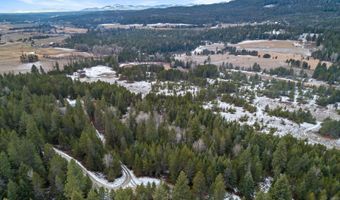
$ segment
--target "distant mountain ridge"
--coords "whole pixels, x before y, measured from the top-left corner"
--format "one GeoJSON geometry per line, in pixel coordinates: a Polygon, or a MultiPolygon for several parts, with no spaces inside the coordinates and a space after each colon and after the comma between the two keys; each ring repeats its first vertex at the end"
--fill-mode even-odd
{"type": "MultiPolygon", "coordinates": [[[[114,23],[130,24],[139,23],[143,24],[152,23],[175,23],[198,24],[231,23],[254,22],[261,22],[269,20],[283,22],[288,24],[318,26],[339,27],[340,13],[340,0],[234,0],[232,1],[225,1],[221,3],[205,5],[179,6],[162,6],[162,8],[131,10],[131,6],[128,10],[112,10],[94,13],[85,14],[81,20],[73,21],[73,23],[80,26],[97,23],[114,23]]],[[[62,20],[71,20],[66,17],[61,17],[62,20]]]]}
{"type": "Polygon", "coordinates": [[[127,6],[119,5],[106,6],[102,8],[92,8],[84,10],[94,12],[75,12],[55,13],[26,14],[14,15],[4,14],[0,15],[0,21],[13,21],[20,22],[29,20],[31,21],[69,23],[79,27],[95,28],[100,24],[112,23],[131,24],[179,23],[192,24],[200,26],[211,25],[215,25],[219,23],[228,23],[263,22],[267,21],[276,22],[297,26],[317,28],[327,28],[340,30],[340,0],[234,0],[229,2],[205,5],[189,5],[185,6],[179,5],[171,5],[165,4],[151,7],[134,5],[127,6]]]}
{"type": "Polygon", "coordinates": [[[92,12],[101,11],[113,11],[118,10],[122,11],[127,10],[125,11],[132,10],[142,10],[154,8],[155,9],[165,8],[183,6],[192,6],[195,4],[187,4],[183,5],[175,4],[168,4],[150,5],[129,5],[116,4],[112,5],[109,5],[102,7],[87,8],[80,11],[92,12]]]}

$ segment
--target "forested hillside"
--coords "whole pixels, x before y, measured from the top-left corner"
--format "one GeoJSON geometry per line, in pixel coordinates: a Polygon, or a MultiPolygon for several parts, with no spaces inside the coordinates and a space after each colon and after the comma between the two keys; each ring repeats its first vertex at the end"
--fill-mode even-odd
{"type": "Polygon", "coordinates": [[[216,4],[208,5],[201,5],[190,7],[176,7],[161,9],[150,9],[139,11],[115,11],[81,14],[82,18],[73,19],[67,16],[63,16],[55,18],[57,20],[71,21],[73,23],[82,26],[90,24],[117,22],[125,24],[142,23],[140,24],[151,23],[181,23],[196,24],[200,25],[205,24],[211,24],[220,22],[229,23],[252,22],[260,22],[268,20],[284,22],[297,25],[301,25],[315,27],[319,26],[324,27],[334,27],[339,19],[340,6],[338,0],[323,1],[325,0],[309,0],[305,1],[301,0],[250,0],[237,0],[227,3],[216,4]]]}
{"type": "MultiPolygon", "coordinates": [[[[81,83],[67,78],[59,70],[46,74],[33,69],[32,74],[10,75],[0,76],[0,124],[1,128],[0,135],[0,197],[11,199],[103,199],[105,195],[103,190],[91,190],[91,181],[82,174],[74,162],[68,163],[53,152],[53,146],[68,152],[79,160],[90,170],[103,172],[110,181],[120,176],[119,161],[123,162],[139,176],[163,177],[167,184],[175,186],[139,186],[133,194],[131,189],[114,191],[109,194],[113,199],[204,199],[208,197],[223,199],[225,191],[235,192],[247,199],[264,199],[320,199],[339,198],[340,184],[339,170],[340,156],[338,150],[327,150],[324,146],[307,144],[290,136],[278,137],[257,131],[255,127],[240,125],[236,122],[226,122],[223,118],[209,110],[205,110],[199,105],[200,99],[189,94],[182,96],[167,96],[150,94],[143,99],[120,87],[101,82],[91,83],[81,83]],[[259,192],[259,184],[267,177],[274,177],[274,183],[268,194],[259,192]],[[105,146],[101,143],[94,130],[91,124],[104,133],[106,139],[105,146]],[[74,105],[69,104],[67,99],[78,99],[74,105]]],[[[191,73],[198,78],[217,77],[212,67],[202,67],[191,73]]],[[[73,71],[82,66],[78,65],[74,67],[69,65],[68,70],[73,71]]]]}
{"type": "Polygon", "coordinates": [[[142,24],[159,23],[184,23],[200,25],[206,24],[225,23],[260,22],[268,20],[273,21],[279,21],[284,23],[314,27],[318,27],[339,28],[339,24],[335,22],[339,20],[340,5],[338,0],[235,0],[228,3],[224,3],[207,5],[200,5],[189,7],[174,7],[162,9],[150,9],[138,11],[110,11],[65,13],[43,14],[26,14],[8,15],[4,14],[0,15],[0,21],[4,21],[23,22],[27,20],[52,22],[61,22],[63,23],[70,22],[75,25],[85,27],[94,27],[99,24],[116,22],[126,24],[131,24],[138,23],[142,24]]]}
{"type": "Polygon", "coordinates": [[[323,31],[303,27],[299,28],[293,27],[288,27],[281,25],[267,25],[231,27],[224,29],[205,29],[201,30],[191,29],[155,30],[140,30],[136,29],[128,30],[121,29],[101,31],[97,30],[91,31],[85,34],[74,35],[66,40],[66,46],[70,48],[74,48],[85,51],[92,52],[95,46],[104,46],[116,45],[126,50],[125,54],[130,53],[132,58],[136,59],[138,51],[148,54],[155,54],[181,52],[190,52],[206,41],[214,42],[235,43],[245,40],[264,39],[275,39],[280,40],[291,39],[297,40],[302,33],[314,31],[323,31]],[[278,35],[270,34],[271,30],[278,30],[285,28],[286,32],[278,35]]]}

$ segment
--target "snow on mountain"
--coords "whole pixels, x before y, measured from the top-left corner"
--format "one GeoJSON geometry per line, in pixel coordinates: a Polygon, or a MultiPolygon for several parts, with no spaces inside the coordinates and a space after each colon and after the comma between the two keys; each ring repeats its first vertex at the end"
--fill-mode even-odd
{"type": "Polygon", "coordinates": [[[140,10],[154,8],[165,8],[177,6],[179,5],[169,4],[152,5],[129,5],[113,4],[115,5],[110,5],[98,8],[99,7],[92,8],[88,8],[81,10],[84,11],[103,11],[120,10],[140,10]]]}

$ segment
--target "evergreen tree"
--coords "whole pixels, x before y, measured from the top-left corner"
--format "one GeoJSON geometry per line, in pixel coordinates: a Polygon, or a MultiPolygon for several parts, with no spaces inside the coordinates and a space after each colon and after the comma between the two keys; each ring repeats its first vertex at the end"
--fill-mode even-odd
{"type": "Polygon", "coordinates": [[[78,197],[80,193],[81,198],[82,197],[84,197],[87,192],[89,185],[87,177],[83,175],[83,173],[80,168],[79,168],[75,162],[72,159],[68,165],[67,176],[65,187],[65,196],[69,198],[70,199],[74,197],[72,196],[78,197]]]}
{"type": "Polygon", "coordinates": [[[271,199],[276,200],[290,200],[292,199],[292,195],[290,189],[288,180],[286,176],[285,175],[281,175],[276,181],[273,186],[270,192],[271,196],[271,199]]]}
{"type": "Polygon", "coordinates": [[[89,193],[86,199],[87,200],[99,200],[100,198],[100,197],[96,191],[92,189],[89,193]]]}
{"type": "Polygon", "coordinates": [[[274,153],[273,154],[272,166],[273,168],[275,177],[277,177],[285,170],[287,162],[287,149],[285,139],[283,138],[284,139],[280,140],[274,153]]]}
{"type": "Polygon", "coordinates": [[[252,197],[254,193],[255,189],[255,185],[250,170],[248,170],[248,171],[242,179],[241,178],[240,189],[241,193],[245,196],[246,199],[252,199],[252,197]]]}
{"type": "Polygon", "coordinates": [[[155,190],[153,194],[153,200],[168,200],[169,198],[168,192],[163,184],[161,185],[159,185],[155,190]]]}
{"type": "Polygon", "coordinates": [[[256,195],[255,200],[269,200],[268,194],[265,193],[261,191],[262,192],[258,192],[256,195]]]}
{"type": "Polygon", "coordinates": [[[11,180],[9,180],[9,182],[7,186],[7,196],[8,200],[17,200],[18,198],[18,190],[19,188],[17,184],[11,180]]]}
{"type": "Polygon", "coordinates": [[[178,177],[175,185],[173,191],[173,200],[190,200],[192,199],[191,194],[190,188],[188,184],[188,180],[186,174],[182,171],[181,171],[178,177]]]}
{"type": "Polygon", "coordinates": [[[194,198],[200,200],[204,199],[207,189],[207,188],[204,175],[203,174],[201,171],[198,171],[195,176],[193,180],[193,187],[192,187],[194,198]]]}
{"type": "Polygon", "coordinates": [[[114,192],[113,199],[116,200],[121,200],[134,199],[134,197],[133,192],[131,188],[127,189],[120,189],[114,192]]]}
{"type": "Polygon", "coordinates": [[[225,187],[223,178],[222,174],[219,174],[216,178],[214,183],[213,184],[213,191],[212,189],[213,194],[212,197],[213,195],[213,200],[223,200],[225,196],[226,190],[225,192],[225,187]]]}
{"type": "Polygon", "coordinates": [[[76,190],[77,191],[73,191],[71,196],[70,200],[84,200],[84,198],[82,194],[80,193],[82,192],[80,192],[76,190]]]}
{"type": "Polygon", "coordinates": [[[28,138],[37,146],[42,148],[44,143],[43,137],[36,124],[33,117],[31,116],[28,117],[28,122],[26,124],[26,133],[28,138]]]}
{"type": "Polygon", "coordinates": [[[5,179],[5,180],[10,178],[12,173],[11,170],[11,166],[7,156],[5,152],[1,152],[0,155],[0,179],[5,179]]]}
{"type": "Polygon", "coordinates": [[[102,164],[102,160],[104,151],[102,143],[98,137],[96,135],[94,128],[88,126],[83,131],[79,140],[79,150],[77,153],[80,157],[84,159],[85,163],[86,166],[90,169],[95,171],[99,171],[103,168],[102,164]]]}
{"type": "Polygon", "coordinates": [[[39,200],[40,199],[44,199],[44,189],[45,181],[40,175],[35,172],[33,172],[32,182],[33,186],[34,195],[35,199],[39,200]]]}

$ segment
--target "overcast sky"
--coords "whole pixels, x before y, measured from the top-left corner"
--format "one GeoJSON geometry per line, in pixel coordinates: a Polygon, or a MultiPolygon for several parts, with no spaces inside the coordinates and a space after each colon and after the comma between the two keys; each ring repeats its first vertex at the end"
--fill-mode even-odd
{"type": "Polygon", "coordinates": [[[86,8],[98,7],[102,7],[108,5],[118,4],[129,5],[148,5],[171,4],[205,4],[221,2],[224,0],[168,0],[164,1],[160,0],[0,0],[0,12],[4,13],[5,12],[38,12],[42,11],[46,12],[53,11],[67,11],[80,10],[86,8]]]}

